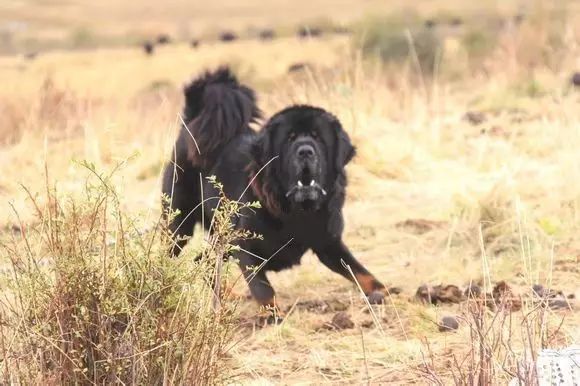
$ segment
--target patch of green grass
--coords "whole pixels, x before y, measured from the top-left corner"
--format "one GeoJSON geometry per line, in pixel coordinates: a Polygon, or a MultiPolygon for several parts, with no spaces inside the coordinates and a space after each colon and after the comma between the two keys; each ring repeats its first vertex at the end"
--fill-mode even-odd
{"type": "Polygon", "coordinates": [[[422,72],[428,75],[433,73],[442,51],[442,43],[436,31],[424,27],[419,17],[412,12],[387,16],[375,16],[367,18],[358,24],[355,29],[355,46],[360,48],[365,56],[377,57],[386,62],[392,62],[417,61],[422,72]]]}
{"type": "Polygon", "coordinates": [[[95,42],[96,42],[96,38],[92,30],[86,27],[79,27],[71,31],[69,40],[72,47],[75,48],[85,48],[94,46],[95,42]]]}

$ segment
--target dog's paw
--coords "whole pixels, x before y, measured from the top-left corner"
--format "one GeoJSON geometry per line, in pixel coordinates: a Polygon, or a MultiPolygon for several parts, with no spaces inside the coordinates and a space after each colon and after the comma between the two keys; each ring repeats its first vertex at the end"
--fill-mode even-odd
{"type": "Polygon", "coordinates": [[[386,292],[385,290],[375,290],[373,291],[367,295],[367,299],[370,304],[374,305],[378,304],[382,304],[385,302],[386,292]]]}
{"type": "Polygon", "coordinates": [[[379,289],[376,289],[368,294],[367,297],[368,302],[373,305],[378,304],[384,304],[387,296],[396,295],[401,293],[401,289],[397,287],[392,287],[388,289],[384,287],[379,289]]]}
{"type": "Polygon", "coordinates": [[[262,326],[269,325],[276,325],[281,324],[285,317],[285,315],[278,307],[272,308],[274,307],[267,307],[262,310],[258,316],[258,321],[262,326]]]}

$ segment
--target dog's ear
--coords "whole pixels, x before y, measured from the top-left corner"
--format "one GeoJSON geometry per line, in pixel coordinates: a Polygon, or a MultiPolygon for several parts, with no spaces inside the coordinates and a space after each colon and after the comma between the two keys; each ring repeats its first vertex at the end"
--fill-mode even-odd
{"type": "Polygon", "coordinates": [[[270,147],[271,147],[270,142],[270,134],[266,131],[263,130],[258,136],[255,140],[251,147],[251,155],[253,159],[258,165],[262,165],[267,162],[266,158],[269,157],[270,147]]]}
{"type": "Polygon", "coordinates": [[[340,170],[344,168],[352,159],[356,153],[356,149],[352,144],[350,138],[346,132],[337,120],[338,126],[337,136],[336,165],[337,169],[340,170]]]}
{"type": "Polygon", "coordinates": [[[276,154],[272,154],[273,150],[273,144],[275,132],[274,128],[278,126],[277,120],[271,120],[266,123],[259,133],[251,148],[251,154],[254,160],[257,164],[262,166],[270,160],[276,154]]]}

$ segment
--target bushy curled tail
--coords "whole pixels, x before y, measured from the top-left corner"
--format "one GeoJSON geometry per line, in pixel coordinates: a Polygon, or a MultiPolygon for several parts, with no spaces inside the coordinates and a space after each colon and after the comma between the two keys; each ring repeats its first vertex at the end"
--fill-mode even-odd
{"type": "Polygon", "coordinates": [[[183,119],[187,126],[182,128],[182,134],[187,144],[187,158],[192,162],[193,166],[206,167],[213,163],[220,148],[236,136],[252,129],[248,126],[262,116],[256,105],[256,98],[253,90],[239,83],[235,76],[228,67],[221,67],[213,72],[207,72],[187,85],[184,90],[185,104],[183,119]]]}

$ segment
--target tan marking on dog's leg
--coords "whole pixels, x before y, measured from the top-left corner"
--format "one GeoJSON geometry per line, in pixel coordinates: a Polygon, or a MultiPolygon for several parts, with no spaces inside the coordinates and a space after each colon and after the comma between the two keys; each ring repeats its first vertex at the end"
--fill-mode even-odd
{"type": "Polygon", "coordinates": [[[376,290],[384,290],[384,286],[371,274],[362,274],[360,273],[355,275],[356,280],[362,289],[365,295],[369,295],[371,293],[376,290]]]}

